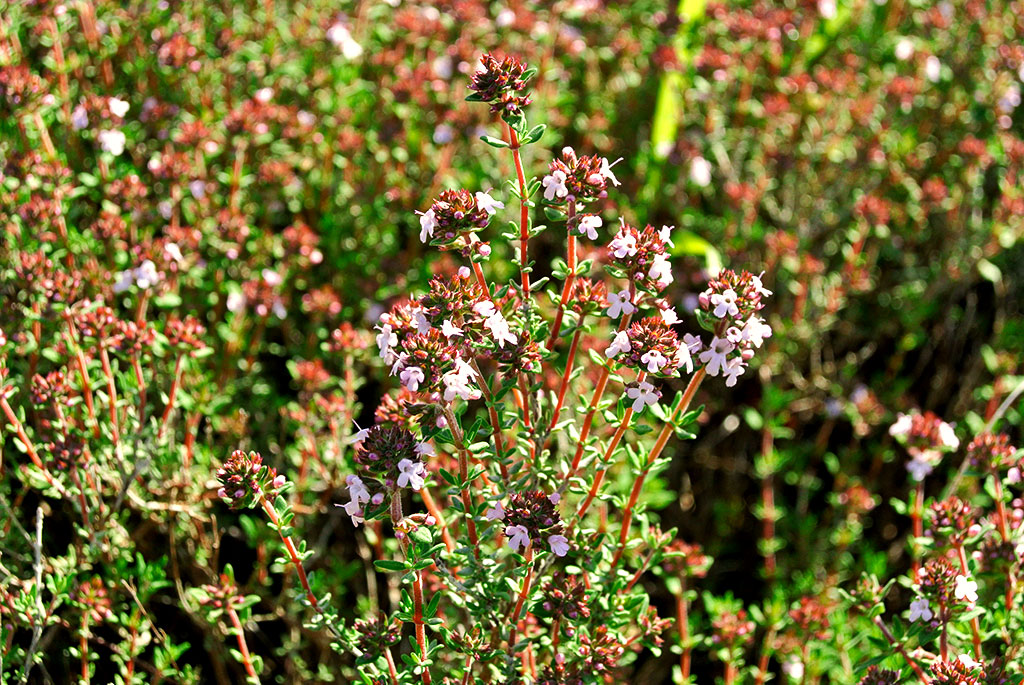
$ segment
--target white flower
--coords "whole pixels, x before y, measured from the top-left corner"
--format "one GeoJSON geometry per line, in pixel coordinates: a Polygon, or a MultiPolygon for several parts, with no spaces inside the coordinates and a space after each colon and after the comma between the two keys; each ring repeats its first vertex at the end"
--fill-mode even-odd
{"type": "Polygon", "coordinates": [[[728,362],[728,354],[735,349],[734,344],[727,339],[715,336],[713,339],[709,348],[700,353],[699,357],[700,361],[704,364],[708,374],[712,376],[716,376],[725,369],[728,362]]]}
{"type": "Polygon", "coordinates": [[[657,373],[668,363],[668,359],[658,350],[654,349],[647,352],[641,356],[641,362],[647,364],[648,372],[651,373],[657,373]]]}
{"type": "Polygon", "coordinates": [[[393,361],[389,375],[395,375],[405,368],[409,354],[403,352],[396,355],[392,355],[394,361],[393,361]]]}
{"type": "Polygon", "coordinates": [[[939,424],[938,430],[940,441],[947,447],[952,450],[956,450],[959,446],[959,440],[955,434],[953,427],[944,421],[939,424]]]}
{"type": "Polygon", "coordinates": [[[616,334],[611,344],[606,351],[606,357],[610,359],[615,357],[622,353],[627,352],[631,350],[631,344],[628,336],[625,331],[619,331],[616,334]]]}
{"type": "Polygon", "coordinates": [[[553,535],[548,538],[548,542],[552,552],[559,557],[565,557],[570,548],[566,537],[562,535],[553,535]]]}
{"type": "Polygon", "coordinates": [[[612,318],[618,318],[622,313],[630,315],[636,311],[636,307],[631,302],[629,290],[624,290],[617,293],[608,293],[608,300],[610,304],[607,314],[612,318]]]}
{"type": "Polygon", "coordinates": [[[135,277],[136,285],[141,288],[146,289],[159,282],[160,275],[156,268],[155,264],[150,260],[145,260],[135,271],[135,277]]]}
{"type": "Polygon", "coordinates": [[[399,461],[398,467],[400,472],[396,483],[400,487],[410,487],[414,490],[418,491],[423,488],[427,474],[425,466],[422,462],[414,462],[408,459],[403,459],[399,461]]]}
{"type": "Polygon", "coordinates": [[[504,518],[505,512],[502,504],[499,500],[495,505],[495,506],[487,511],[485,515],[485,519],[492,521],[504,518]]]}
{"type": "Polygon", "coordinates": [[[126,142],[126,136],[121,130],[104,130],[99,132],[98,139],[103,150],[117,156],[121,155],[124,151],[126,142]]]}
{"type": "Polygon", "coordinates": [[[336,47],[340,49],[346,60],[354,60],[363,54],[363,47],[353,39],[349,30],[342,22],[337,22],[327,29],[326,35],[327,39],[336,47]]]}
{"type": "Polygon", "coordinates": [[[741,334],[743,340],[749,342],[759,349],[762,346],[764,339],[772,335],[772,327],[753,314],[743,327],[741,334]]]}
{"type": "Polygon", "coordinates": [[[751,276],[751,284],[756,292],[763,297],[769,297],[774,293],[764,288],[761,278],[763,275],[763,271],[759,276],[751,276]]]}
{"type": "Polygon", "coordinates": [[[129,111],[130,105],[127,101],[113,97],[109,97],[107,104],[109,109],[116,117],[123,118],[125,115],[129,111]]]}
{"type": "Polygon", "coordinates": [[[422,243],[427,243],[430,238],[432,238],[437,224],[434,212],[432,208],[420,214],[420,224],[421,228],[420,235],[420,239],[422,243]]]}
{"type": "Polygon", "coordinates": [[[475,195],[477,206],[489,215],[494,215],[498,209],[504,209],[505,206],[503,202],[495,200],[487,193],[477,191],[475,195]]]}
{"type": "Polygon", "coordinates": [[[113,293],[121,293],[130,289],[134,283],[134,271],[130,269],[118,272],[118,279],[112,287],[113,293]]]}
{"type": "Polygon", "coordinates": [[[596,229],[603,225],[603,221],[600,216],[592,215],[585,215],[580,218],[577,227],[578,232],[582,235],[586,235],[589,240],[596,240],[598,236],[596,229]]]}
{"type": "Polygon", "coordinates": [[[663,288],[668,286],[674,279],[672,273],[670,261],[668,257],[662,253],[654,256],[648,273],[648,277],[657,282],[663,288]]]}
{"type": "Polygon", "coordinates": [[[739,311],[737,304],[738,294],[730,288],[721,293],[715,293],[711,295],[710,300],[711,304],[715,306],[713,313],[714,317],[723,318],[727,316],[734,317],[738,315],[739,311]]]}
{"type": "Polygon", "coordinates": [[[565,173],[560,170],[555,170],[552,174],[545,176],[542,181],[544,188],[544,196],[545,200],[552,201],[556,198],[564,198],[568,193],[568,189],[565,184],[566,178],[565,173]]]}
{"type": "Polygon", "coordinates": [[[700,155],[691,160],[689,172],[689,177],[692,182],[698,186],[703,187],[710,185],[712,178],[712,168],[710,163],[700,155]]]}
{"type": "Polygon", "coordinates": [[[908,434],[912,426],[912,416],[901,413],[898,416],[897,420],[889,429],[890,436],[897,437],[904,436],[908,434]]]}
{"type": "Polygon", "coordinates": [[[245,308],[246,302],[245,296],[240,292],[235,291],[228,294],[226,301],[226,308],[233,313],[239,313],[245,308]]]}
{"type": "Polygon", "coordinates": [[[674,307],[667,307],[659,311],[665,324],[670,326],[679,322],[680,320],[674,307]]]}
{"type": "Polygon", "coordinates": [[[977,590],[978,586],[976,582],[961,574],[956,576],[955,581],[954,595],[956,599],[963,600],[973,603],[978,600],[978,595],[977,590]]]}
{"type": "Polygon", "coordinates": [[[84,105],[80,104],[75,107],[76,108],[72,111],[71,120],[72,127],[76,130],[80,130],[85,128],[89,125],[88,113],[84,105]]]}
{"type": "Polygon", "coordinates": [[[473,305],[473,311],[480,316],[486,319],[494,315],[496,311],[495,306],[491,300],[482,300],[473,305]]]}
{"type": "Polygon", "coordinates": [[[914,44],[909,38],[902,38],[897,44],[895,48],[895,55],[898,60],[903,61],[909,60],[914,55],[914,44]]]}
{"type": "Polygon", "coordinates": [[[375,337],[379,350],[379,356],[387,360],[391,358],[391,347],[397,345],[398,341],[397,335],[393,330],[390,324],[386,323],[376,329],[381,332],[375,337]]]}
{"type": "Polygon", "coordinates": [[[683,337],[683,342],[691,354],[696,354],[702,351],[704,347],[703,343],[700,337],[686,332],[683,337]]]}
{"type": "Polygon", "coordinates": [[[797,680],[802,680],[806,668],[800,658],[795,655],[790,655],[781,665],[782,670],[790,679],[797,680]]]}
{"type": "Polygon", "coordinates": [[[686,368],[688,374],[693,372],[693,361],[690,348],[684,344],[677,347],[676,356],[676,366],[680,368],[686,368]]]}
{"type": "Polygon", "coordinates": [[[958,661],[966,667],[970,669],[974,669],[982,666],[982,663],[975,660],[968,654],[962,654],[958,656],[958,661]]]}
{"type": "Polygon", "coordinates": [[[745,365],[741,357],[734,357],[729,359],[723,370],[723,375],[726,379],[726,387],[735,387],[738,377],[744,373],[745,365]]]}
{"type": "Polygon", "coordinates": [[[463,335],[463,331],[461,328],[454,326],[450,320],[447,319],[443,321],[441,329],[443,335],[447,338],[463,335]]]}
{"type": "Polygon", "coordinates": [[[423,334],[427,333],[431,329],[431,325],[424,314],[422,310],[416,310],[413,314],[413,320],[418,333],[423,334]]]}
{"type": "Polygon", "coordinates": [[[457,359],[455,369],[444,374],[441,379],[446,388],[442,396],[446,402],[451,402],[457,397],[467,401],[476,399],[481,395],[480,391],[471,385],[471,378],[476,374],[463,360],[457,359]]]}
{"type": "Polygon", "coordinates": [[[262,269],[261,275],[265,283],[271,287],[275,287],[283,283],[283,277],[278,273],[270,269],[262,269]]]}
{"type": "Polygon", "coordinates": [[[1017,466],[1013,466],[1008,470],[1007,475],[1007,482],[1011,484],[1019,484],[1022,480],[1022,475],[1021,470],[1017,466]]]}
{"type": "Polygon", "coordinates": [[[370,501],[370,495],[368,490],[359,476],[353,475],[349,475],[346,479],[346,483],[348,487],[348,491],[351,499],[361,503],[370,501]]]}
{"type": "Polygon", "coordinates": [[[274,90],[268,87],[264,87],[256,91],[254,95],[254,99],[259,102],[263,104],[267,104],[272,98],[274,94],[274,90]]]}
{"type": "Polygon", "coordinates": [[[506,341],[513,345],[517,343],[517,338],[515,334],[511,333],[509,325],[506,319],[497,310],[493,315],[486,319],[484,326],[490,330],[499,347],[502,349],[506,341]]]}
{"type": "Polygon", "coordinates": [[[431,456],[435,455],[435,449],[430,443],[426,442],[419,442],[414,449],[414,451],[417,455],[424,456],[431,456]]]}
{"type": "Polygon", "coordinates": [[[166,243],[164,247],[164,254],[168,259],[177,263],[180,263],[184,261],[184,257],[180,249],[176,243],[166,243]]]}
{"type": "Polygon", "coordinates": [[[920,598],[911,602],[910,606],[908,619],[912,622],[919,620],[928,621],[932,619],[933,613],[930,609],[927,598],[920,598]]]}
{"type": "Polygon", "coordinates": [[[634,256],[638,250],[636,237],[631,232],[623,231],[618,234],[608,245],[609,251],[617,258],[621,259],[627,256],[634,256]]]}
{"type": "Polygon", "coordinates": [[[819,13],[823,19],[828,20],[834,19],[836,15],[836,0],[818,0],[817,4],[819,13]]]}
{"type": "Polygon", "coordinates": [[[197,179],[189,182],[189,187],[191,195],[196,199],[200,200],[204,198],[206,193],[206,183],[202,180],[197,179]]]}
{"type": "Polygon", "coordinates": [[[941,76],[942,63],[935,55],[931,55],[926,58],[925,65],[925,74],[927,79],[932,83],[936,83],[940,80],[941,76]]]}
{"type": "Polygon", "coordinates": [[[519,525],[507,526],[504,531],[505,536],[509,539],[509,545],[513,551],[518,551],[519,547],[523,547],[524,551],[530,546],[531,542],[528,532],[525,526],[519,525]]]}
{"type": "Polygon", "coordinates": [[[674,243],[671,238],[671,234],[675,227],[663,225],[661,229],[659,229],[659,237],[664,244],[670,246],[674,247],[674,243]]]}
{"type": "Polygon", "coordinates": [[[645,381],[641,381],[638,387],[629,387],[626,392],[628,398],[633,400],[632,408],[634,412],[642,412],[645,406],[651,406],[657,403],[661,395],[656,391],[653,385],[645,381]]]}
{"type": "Polygon", "coordinates": [[[621,184],[611,170],[613,166],[623,159],[621,158],[617,159],[615,162],[609,163],[607,158],[602,158],[600,171],[599,172],[604,179],[611,181],[614,186],[618,186],[621,184]]]}
{"type": "Polygon", "coordinates": [[[911,476],[914,481],[919,482],[932,472],[934,468],[934,463],[919,456],[916,456],[907,463],[906,467],[911,476]]]}
{"type": "Polygon", "coordinates": [[[361,503],[354,499],[343,506],[344,510],[351,518],[353,525],[358,527],[359,524],[365,521],[363,514],[363,508],[361,503]]]}
{"type": "Polygon", "coordinates": [[[359,430],[350,437],[349,442],[351,444],[357,444],[365,440],[368,436],[370,429],[368,428],[360,428],[357,423],[353,422],[353,423],[359,430]]]}
{"type": "Polygon", "coordinates": [[[414,392],[418,390],[420,384],[424,381],[425,377],[423,370],[419,367],[407,367],[400,372],[400,379],[403,385],[409,390],[414,392]]]}

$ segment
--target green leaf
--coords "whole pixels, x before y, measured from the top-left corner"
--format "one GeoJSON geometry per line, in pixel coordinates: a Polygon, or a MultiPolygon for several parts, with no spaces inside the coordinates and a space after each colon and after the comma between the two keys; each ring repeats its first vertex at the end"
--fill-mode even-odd
{"type": "Polygon", "coordinates": [[[406,562],[394,560],[375,560],[374,565],[378,570],[388,572],[388,571],[401,572],[408,570],[408,565],[406,562]]]}
{"type": "Polygon", "coordinates": [[[486,135],[484,135],[479,138],[489,145],[496,148],[508,148],[509,144],[503,140],[486,135]]]}

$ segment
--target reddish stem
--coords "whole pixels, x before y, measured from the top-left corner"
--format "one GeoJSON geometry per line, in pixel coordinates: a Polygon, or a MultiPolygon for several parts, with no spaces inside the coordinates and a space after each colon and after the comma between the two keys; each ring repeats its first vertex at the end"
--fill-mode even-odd
{"type": "MultiPolygon", "coordinates": [[[[971,625],[973,640],[975,659],[980,661],[982,657],[980,630],[980,623],[978,617],[971,618],[971,625]]],[[[962,573],[966,578],[970,578],[970,573],[964,547],[962,543],[958,542],[954,542],[954,547],[957,552],[961,567],[962,573]]]]}
{"type": "Polygon", "coordinates": [[[524,579],[517,601],[510,619],[511,629],[509,641],[510,648],[516,643],[517,629],[517,625],[522,611],[529,594],[532,579],[533,569],[533,549],[532,544],[526,548],[525,555],[525,562],[527,566],[527,573],[524,579]]]}
{"type": "Polygon", "coordinates": [[[86,608],[83,612],[81,625],[80,638],[81,677],[84,684],[87,685],[90,681],[88,662],[88,611],[86,608]]]}
{"type": "Polygon", "coordinates": [[[226,609],[226,613],[235,629],[236,638],[247,675],[251,678],[258,679],[258,676],[253,665],[249,651],[245,640],[242,625],[236,612],[229,604],[226,609]]]}
{"type": "MultiPolygon", "coordinates": [[[[419,647],[422,661],[426,661],[428,657],[425,632],[425,623],[423,617],[423,593],[422,586],[421,571],[414,571],[413,590],[414,613],[413,618],[417,643],[419,647]]],[[[430,685],[431,681],[431,677],[428,669],[424,664],[422,672],[422,681],[424,685],[430,685]]]]}
{"type": "Polygon", "coordinates": [[[0,407],[8,420],[14,428],[15,433],[24,446],[26,451],[34,465],[42,472],[48,484],[58,490],[62,494],[66,494],[64,488],[54,480],[52,476],[41,460],[32,442],[26,433],[22,424],[15,413],[0,388],[0,407]]]}
{"type": "Polygon", "coordinates": [[[565,368],[559,385],[557,404],[554,410],[548,432],[553,431],[559,419],[560,414],[568,388],[571,375],[582,332],[582,319],[579,326],[576,330],[571,343],[565,368]]]}
{"type": "Polygon", "coordinates": [[[107,382],[107,386],[109,405],[109,410],[112,426],[112,436],[115,442],[119,441],[119,422],[117,414],[117,397],[116,388],[108,353],[101,340],[97,345],[102,366],[107,382]]]}
{"type": "Polygon", "coordinates": [[[460,494],[463,505],[469,539],[473,549],[474,555],[478,560],[480,556],[479,544],[475,522],[472,516],[473,507],[469,491],[468,476],[468,452],[465,446],[462,434],[455,415],[449,407],[442,405],[442,410],[456,446],[459,458],[459,471],[462,484],[460,494]]]}
{"type": "Polygon", "coordinates": [[[915,538],[911,546],[912,559],[912,571],[915,582],[921,567],[920,561],[917,554],[917,539],[923,536],[923,523],[922,519],[924,503],[924,485],[922,480],[916,484],[915,498],[913,506],[911,510],[912,528],[913,534],[915,538]]]}
{"type": "Polygon", "coordinates": [[[877,616],[873,619],[891,646],[900,654],[915,673],[922,683],[927,685],[930,681],[918,664],[909,657],[902,645],[897,641],[889,630],[880,616],[877,616]]]}
{"type": "Polygon", "coordinates": [[[565,308],[569,300],[575,278],[575,272],[577,264],[576,245],[576,239],[573,225],[576,215],[575,200],[570,200],[568,204],[568,214],[566,223],[567,231],[567,274],[558,308],[556,312],[547,346],[548,350],[553,350],[558,339],[565,308]]]}
{"type": "Polygon", "coordinates": [[[520,252],[522,296],[524,302],[528,302],[530,298],[530,284],[529,275],[527,271],[528,267],[529,214],[526,193],[526,179],[519,150],[520,146],[518,137],[512,126],[506,124],[515,167],[516,169],[521,206],[520,217],[520,252]]]}
{"type": "Polygon", "coordinates": [[[623,515],[623,520],[618,549],[611,564],[611,570],[615,569],[623,554],[627,539],[632,516],[632,512],[637,502],[646,477],[663,450],[669,438],[675,430],[674,423],[680,415],[684,414],[688,409],[698,388],[706,375],[706,370],[702,366],[691,378],[685,390],[678,406],[663,427],[640,475],[635,482],[627,505],[623,515]]]}
{"type": "Polygon", "coordinates": [[[158,438],[162,438],[167,426],[169,419],[174,407],[176,394],[180,383],[182,369],[182,365],[185,352],[180,352],[175,363],[174,375],[168,396],[167,406],[166,406],[161,419],[161,424],[158,433],[158,438]]]}
{"type": "Polygon", "coordinates": [[[282,535],[281,528],[278,516],[272,505],[264,498],[261,497],[260,503],[267,514],[271,522],[277,530],[291,561],[295,568],[301,584],[306,594],[307,599],[314,609],[319,613],[322,611],[315,596],[311,590],[306,573],[300,560],[295,546],[290,536],[282,535]]]}
{"type": "Polygon", "coordinates": [[[682,680],[685,683],[689,677],[691,665],[691,649],[689,645],[688,606],[685,595],[686,593],[686,581],[685,576],[680,578],[681,584],[681,589],[676,598],[677,622],[677,628],[679,632],[681,649],[680,660],[680,665],[682,680]]]}

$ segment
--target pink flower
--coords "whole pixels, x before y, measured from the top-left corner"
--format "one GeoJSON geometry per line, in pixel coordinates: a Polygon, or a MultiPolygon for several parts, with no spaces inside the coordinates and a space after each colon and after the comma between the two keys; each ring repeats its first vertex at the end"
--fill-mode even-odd
{"type": "Polygon", "coordinates": [[[548,538],[548,542],[552,552],[559,557],[565,557],[570,548],[567,538],[562,535],[553,535],[548,538]]]}
{"type": "Polygon", "coordinates": [[[530,546],[531,542],[527,528],[521,525],[506,526],[504,533],[508,540],[510,548],[516,552],[521,546],[524,551],[530,546]]]}

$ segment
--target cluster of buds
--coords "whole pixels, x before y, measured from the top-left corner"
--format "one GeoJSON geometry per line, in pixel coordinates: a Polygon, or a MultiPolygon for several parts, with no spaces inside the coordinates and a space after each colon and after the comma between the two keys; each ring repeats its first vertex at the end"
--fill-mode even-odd
{"type": "Polygon", "coordinates": [[[665,226],[659,229],[649,225],[641,230],[622,221],[619,230],[608,244],[607,249],[610,262],[608,272],[614,276],[626,278],[639,289],[657,294],[666,288],[673,280],[671,265],[666,252],[666,245],[671,244],[671,227],[665,226]]]}
{"type": "Polygon", "coordinates": [[[934,413],[927,411],[923,413],[900,414],[888,433],[903,444],[911,456],[911,460],[906,466],[913,480],[920,482],[930,473],[941,460],[943,453],[954,451],[959,447],[959,441],[951,425],[943,421],[934,413]]]}
{"type": "MultiPolygon", "coordinates": [[[[445,249],[460,249],[472,256],[470,249],[476,239],[472,236],[488,225],[491,216],[504,207],[504,203],[496,200],[487,193],[481,192],[472,193],[464,189],[442,191],[427,211],[420,213],[420,241],[445,249]]],[[[490,250],[482,245],[477,249],[482,257],[488,256],[490,250]]]]}
{"type": "Polygon", "coordinates": [[[678,539],[673,541],[667,546],[665,556],[662,563],[662,568],[668,573],[677,576],[683,576],[691,578],[704,578],[710,568],[713,561],[711,557],[705,554],[701,545],[695,543],[691,544],[678,539]]]}
{"type": "Polygon", "coordinates": [[[356,635],[355,644],[363,654],[369,655],[375,658],[401,639],[401,623],[397,618],[389,622],[383,617],[364,620],[360,619],[355,621],[352,627],[356,635]]]}
{"type": "Polygon", "coordinates": [[[33,375],[30,396],[33,403],[37,405],[43,405],[53,401],[59,402],[67,396],[69,390],[64,369],[48,372],[45,377],[39,374],[33,375]]]}
{"type": "Polygon", "coordinates": [[[523,108],[530,104],[531,100],[525,92],[527,81],[532,77],[534,69],[528,70],[523,62],[514,56],[506,56],[501,60],[488,52],[482,56],[480,68],[472,75],[469,89],[474,91],[466,100],[490,103],[492,112],[500,115],[506,120],[522,113],[523,108]]]}
{"type": "Polygon", "coordinates": [[[259,452],[251,451],[247,453],[241,450],[235,450],[217,472],[217,478],[221,485],[217,495],[228,501],[233,509],[250,508],[257,505],[264,499],[273,500],[286,484],[285,476],[276,474],[276,469],[265,465],[259,452]]]}
{"type": "MultiPolygon", "coordinates": [[[[559,620],[566,619],[570,624],[577,621],[590,618],[590,609],[586,600],[586,588],[576,575],[566,575],[561,571],[557,571],[552,574],[552,578],[544,585],[539,609],[541,614],[549,617],[553,620],[559,620]]],[[[575,629],[570,625],[562,627],[571,638],[575,633],[575,629]]]]}
{"type": "Polygon", "coordinates": [[[205,349],[206,345],[202,338],[206,331],[205,327],[194,316],[187,316],[183,319],[172,318],[167,321],[164,332],[170,346],[190,355],[195,356],[205,349]]]}
{"type": "Polygon", "coordinates": [[[93,307],[91,302],[83,301],[77,314],[76,321],[79,331],[83,338],[95,340],[105,344],[116,334],[119,328],[119,319],[112,309],[104,305],[93,307]]]}
{"type": "Polygon", "coordinates": [[[71,599],[82,607],[91,621],[95,623],[102,622],[113,617],[112,604],[107,588],[100,577],[96,576],[89,581],[81,583],[71,594],[71,599]]]}
{"type": "Polygon", "coordinates": [[[964,654],[952,661],[936,661],[930,666],[934,677],[930,682],[934,685],[978,685],[987,682],[983,664],[972,659],[969,655],[964,654]]]}
{"type": "Polygon", "coordinates": [[[284,280],[278,272],[270,269],[263,269],[258,278],[253,278],[242,283],[240,292],[234,292],[229,295],[226,302],[227,309],[234,313],[240,313],[250,306],[259,317],[266,318],[272,314],[279,319],[284,320],[287,316],[287,308],[279,292],[284,280]]]}
{"type": "Polygon", "coordinates": [[[745,609],[740,608],[735,611],[725,611],[717,616],[712,621],[712,642],[717,645],[721,645],[726,648],[731,648],[749,643],[753,638],[756,625],[749,617],[745,609]]]}
{"type": "Polygon", "coordinates": [[[614,359],[625,366],[644,371],[651,375],[669,377],[677,375],[680,368],[686,367],[688,372],[693,371],[693,362],[687,345],[680,342],[674,330],[661,317],[647,317],[631,325],[626,330],[617,332],[612,343],[606,351],[606,356],[610,359],[614,359]]]}
{"type": "Polygon", "coordinates": [[[581,321],[584,316],[605,310],[609,305],[607,289],[604,283],[587,278],[576,278],[573,283],[573,288],[570,300],[570,307],[578,315],[581,321]]]}
{"type": "Polygon", "coordinates": [[[377,425],[359,434],[361,439],[356,450],[355,460],[365,473],[381,481],[387,490],[408,487],[417,491],[423,488],[427,474],[422,457],[433,454],[433,447],[428,443],[418,441],[411,431],[403,427],[377,425]]]}
{"type": "Polygon", "coordinates": [[[858,685],[896,685],[900,679],[900,675],[898,671],[886,669],[881,669],[876,666],[870,666],[865,674],[858,683],[858,685]]]}
{"type": "MultiPolygon", "coordinates": [[[[967,448],[967,453],[971,464],[978,468],[988,471],[1000,471],[1007,468],[1011,469],[1015,466],[1014,458],[1018,450],[1009,443],[1009,436],[1002,434],[983,433],[972,439],[967,448]]],[[[1015,480],[1020,480],[1019,470],[1015,480]]]]}
{"type": "Polygon", "coordinates": [[[219,582],[215,584],[206,584],[202,586],[198,598],[200,605],[209,612],[212,618],[224,610],[237,610],[244,602],[244,598],[239,594],[237,586],[234,581],[232,574],[224,573],[219,575],[219,582]]]}
{"type": "MultiPolygon", "coordinates": [[[[545,201],[553,205],[561,205],[571,202],[582,203],[605,197],[607,193],[607,186],[609,182],[616,186],[621,185],[611,168],[618,162],[609,163],[607,158],[597,156],[577,155],[571,147],[564,147],[561,158],[550,161],[549,172],[542,180],[545,201]]],[[[589,236],[591,228],[595,228],[601,224],[590,219],[584,229],[589,236]]],[[[583,217],[579,222],[583,226],[583,217]]]]}
{"type": "Polygon", "coordinates": [[[74,465],[85,463],[85,442],[72,436],[67,436],[45,443],[44,447],[49,456],[48,460],[50,467],[55,470],[66,471],[74,465]]]}
{"type": "Polygon", "coordinates": [[[560,557],[566,556],[570,548],[568,540],[563,534],[561,518],[556,506],[559,499],[559,494],[545,495],[541,490],[512,493],[507,506],[503,506],[500,501],[485,516],[490,520],[500,520],[505,524],[504,533],[512,550],[517,551],[521,546],[525,552],[536,540],[546,540],[551,552],[560,557]]]}
{"type": "Polygon", "coordinates": [[[810,636],[819,640],[825,638],[830,624],[828,617],[833,608],[823,603],[820,599],[812,597],[801,597],[798,606],[790,610],[788,614],[795,626],[806,636],[810,636]]]}
{"type": "Polygon", "coordinates": [[[944,538],[949,545],[956,546],[962,545],[966,538],[980,533],[980,527],[976,522],[976,514],[969,503],[956,496],[951,496],[945,500],[933,502],[929,509],[929,518],[931,526],[930,536],[936,538],[944,538]]]}

